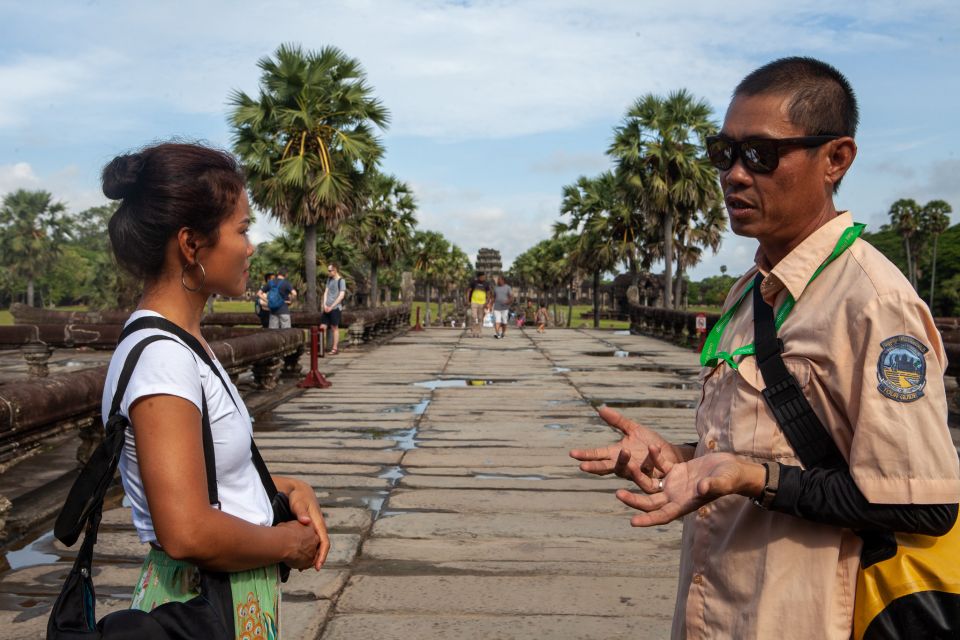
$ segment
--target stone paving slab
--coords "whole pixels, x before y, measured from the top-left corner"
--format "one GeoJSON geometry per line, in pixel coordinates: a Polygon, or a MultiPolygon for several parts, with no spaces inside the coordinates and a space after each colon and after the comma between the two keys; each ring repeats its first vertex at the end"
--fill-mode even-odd
{"type": "Polygon", "coordinates": [[[620,576],[610,577],[578,576],[575,580],[565,576],[387,576],[353,575],[337,605],[337,611],[344,613],[389,613],[394,612],[449,615],[462,614],[600,616],[630,617],[650,615],[651,605],[660,605],[668,596],[662,593],[664,579],[620,576]]]}
{"type": "Polygon", "coordinates": [[[670,619],[662,616],[640,617],[572,616],[568,615],[552,616],[535,615],[527,616],[510,616],[499,614],[485,616],[454,616],[439,614],[420,616],[406,614],[388,615],[366,614],[340,614],[328,624],[323,640],[351,640],[355,638],[386,638],[484,640],[527,640],[543,638],[576,638],[580,640],[610,640],[669,637],[670,619]]]}

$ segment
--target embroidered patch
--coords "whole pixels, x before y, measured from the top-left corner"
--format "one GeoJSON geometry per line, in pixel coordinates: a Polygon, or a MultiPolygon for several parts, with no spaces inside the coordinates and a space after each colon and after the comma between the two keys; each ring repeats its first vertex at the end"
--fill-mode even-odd
{"type": "Polygon", "coordinates": [[[926,383],[926,371],[925,354],[929,349],[913,337],[902,335],[887,338],[881,344],[882,350],[877,364],[878,390],[886,397],[901,402],[912,402],[924,396],[922,391],[926,383]]]}

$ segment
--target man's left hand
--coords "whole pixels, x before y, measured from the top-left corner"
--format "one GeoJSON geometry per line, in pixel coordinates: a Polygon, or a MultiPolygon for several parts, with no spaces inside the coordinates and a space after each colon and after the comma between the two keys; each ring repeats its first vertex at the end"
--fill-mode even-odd
{"type": "Polygon", "coordinates": [[[763,487],[765,471],[761,465],[743,460],[730,453],[712,453],[680,463],[674,463],[662,454],[659,446],[651,445],[650,458],[663,477],[659,480],[646,475],[638,475],[633,478],[646,495],[635,494],[623,489],[617,491],[616,496],[623,503],[644,513],[632,517],[631,526],[644,527],[669,523],[720,497],[733,494],[758,495],[763,487]]]}

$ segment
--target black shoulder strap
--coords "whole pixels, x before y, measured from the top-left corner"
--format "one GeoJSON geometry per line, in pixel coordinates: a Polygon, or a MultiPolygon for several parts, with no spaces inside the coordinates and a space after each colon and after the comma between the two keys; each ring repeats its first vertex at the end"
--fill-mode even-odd
{"type": "MultiPolygon", "coordinates": [[[[155,335],[146,338],[135,345],[127,355],[119,377],[107,419],[105,436],[82,469],[70,490],[56,521],[54,531],[56,538],[68,546],[72,546],[88,523],[95,539],[105,496],[114,478],[125,441],[125,434],[129,421],[118,414],[120,406],[133,372],[146,347],[159,340],[172,340],[169,336],[155,335]]],[[[202,434],[209,503],[219,505],[216,481],[216,470],[213,443],[205,396],[202,396],[202,434]]]]}
{"type": "MultiPolygon", "coordinates": [[[[135,331],[148,328],[163,330],[173,334],[182,339],[211,370],[218,378],[239,412],[239,404],[232,394],[229,387],[207,352],[196,338],[185,330],[167,319],[159,316],[146,316],[130,322],[121,334],[120,340],[135,331]]],[[[279,492],[251,436],[251,452],[252,460],[270,499],[279,492]]],[[[205,450],[209,439],[209,445],[212,453],[213,449],[212,435],[209,425],[204,397],[204,419],[206,420],[204,432],[205,450]]],[[[215,465],[212,473],[208,463],[207,473],[208,479],[215,476],[215,465]]],[[[215,493],[216,489],[215,481],[212,486],[215,493]]]]}
{"type": "Polygon", "coordinates": [[[119,342],[135,331],[151,328],[168,332],[178,337],[205,363],[218,378],[239,412],[239,405],[222,376],[209,354],[198,339],[184,329],[169,320],[160,316],[144,316],[133,321],[126,326],[120,336],[119,342]]]}
{"type": "Polygon", "coordinates": [[[847,464],[832,438],[806,399],[799,384],[793,375],[789,373],[782,359],[783,343],[777,336],[773,309],[763,298],[761,291],[762,274],[758,274],[754,282],[753,293],[755,347],[757,364],[766,386],[763,396],[788,440],[805,468],[845,468],[847,464]]]}

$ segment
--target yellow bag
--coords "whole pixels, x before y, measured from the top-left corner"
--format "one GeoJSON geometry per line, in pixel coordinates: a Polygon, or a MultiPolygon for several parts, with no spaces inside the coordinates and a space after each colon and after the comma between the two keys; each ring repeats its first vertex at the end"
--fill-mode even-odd
{"type": "Polygon", "coordinates": [[[896,534],[896,554],[859,570],[854,615],[854,639],[859,640],[914,638],[932,639],[947,638],[960,638],[960,518],[942,538],[915,534],[896,534]],[[903,634],[909,629],[909,636],[903,634]]]}

